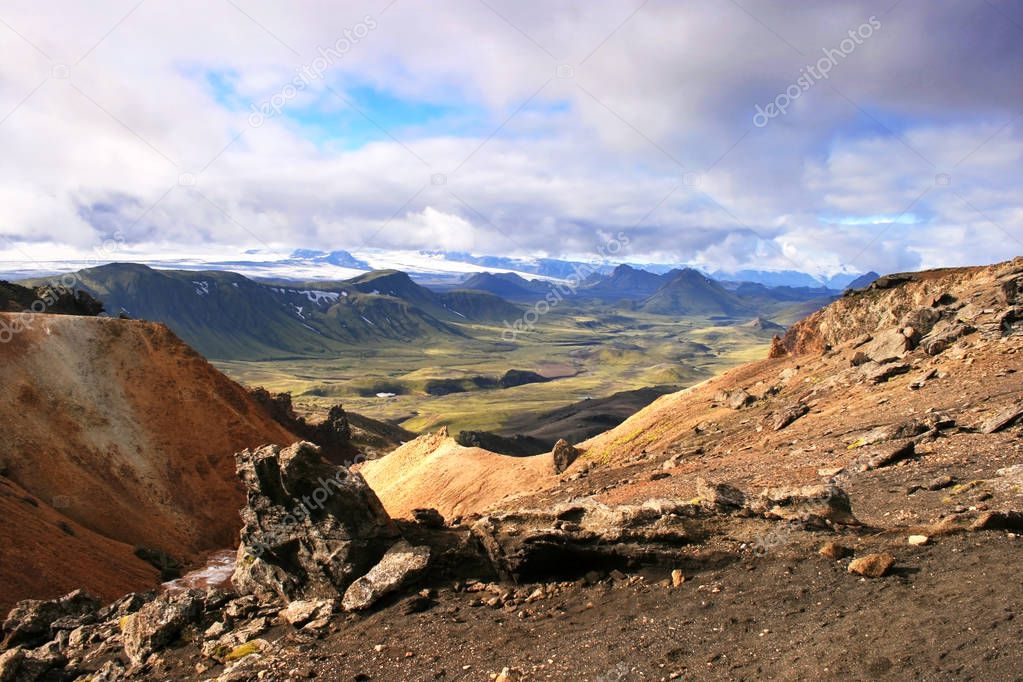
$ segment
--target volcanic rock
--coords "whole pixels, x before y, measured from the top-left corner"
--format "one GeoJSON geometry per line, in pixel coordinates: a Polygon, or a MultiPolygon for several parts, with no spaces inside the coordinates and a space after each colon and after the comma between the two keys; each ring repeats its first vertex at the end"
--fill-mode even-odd
{"type": "Polygon", "coordinates": [[[203,609],[202,592],[197,590],[190,590],[174,593],[168,593],[145,605],[136,613],[125,617],[121,623],[122,637],[125,654],[135,664],[140,664],[152,653],[161,649],[176,639],[184,628],[197,620],[203,609]]]}
{"type": "Polygon", "coordinates": [[[247,505],[241,512],[243,523],[237,563],[232,582],[240,594],[254,594],[261,600],[329,599],[344,591],[359,576],[370,569],[398,537],[398,531],[376,496],[360,475],[325,461],[316,445],[302,441],[283,449],[274,445],[236,454],[237,470],[247,491],[247,505]]]}
{"type": "Polygon", "coordinates": [[[6,648],[22,645],[32,647],[50,640],[52,625],[59,620],[72,619],[80,623],[100,609],[100,600],[81,590],[76,590],[60,598],[53,600],[25,600],[16,604],[3,622],[3,631],[5,635],[2,647],[6,648]]]}

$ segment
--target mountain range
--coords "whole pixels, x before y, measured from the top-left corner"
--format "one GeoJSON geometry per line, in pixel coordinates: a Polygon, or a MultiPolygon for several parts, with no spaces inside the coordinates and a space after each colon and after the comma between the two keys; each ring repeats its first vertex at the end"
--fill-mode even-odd
{"type": "Polygon", "coordinates": [[[436,293],[413,282],[406,273],[391,271],[368,273],[347,281],[306,283],[275,281],[261,282],[230,272],[157,270],[144,265],[116,263],[77,272],[77,288],[101,300],[109,313],[166,323],[182,339],[208,357],[220,359],[262,359],[294,355],[305,356],[331,355],[357,344],[386,341],[407,341],[437,335],[462,336],[458,322],[494,322],[519,316],[519,308],[487,292],[460,290],[436,293]]]}
{"type": "MultiPolygon", "coordinates": [[[[300,281],[276,278],[257,280],[229,271],[158,270],[143,264],[113,263],[74,272],[75,290],[103,302],[107,313],[165,323],[186,342],[209,358],[240,360],[330,356],[359,345],[441,338],[468,338],[471,324],[499,324],[520,318],[526,305],[541,301],[555,292],[580,307],[609,305],[651,314],[679,317],[693,316],[747,319],[780,315],[785,322],[799,316],[785,313],[788,308],[797,307],[802,314],[836,299],[841,292],[825,288],[770,287],[753,283],[719,282],[692,268],[676,269],[660,274],[623,264],[606,273],[595,272],[574,288],[557,281],[533,279],[506,272],[472,274],[459,283],[431,288],[418,283],[406,272],[390,269],[362,273],[349,279],[330,281],[300,281]]],[[[302,256],[348,265],[361,264],[348,252],[301,252],[302,256]]],[[[23,281],[29,287],[46,286],[46,278],[23,281]]],[[[19,290],[21,299],[30,290],[19,290]]]]}

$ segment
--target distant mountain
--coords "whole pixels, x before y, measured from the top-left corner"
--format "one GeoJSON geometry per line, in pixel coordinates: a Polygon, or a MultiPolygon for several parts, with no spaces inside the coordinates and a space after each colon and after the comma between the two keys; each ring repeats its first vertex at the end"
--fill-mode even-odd
{"type": "Polygon", "coordinates": [[[462,283],[462,288],[487,292],[509,300],[530,300],[546,294],[550,286],[548,282],[528,280],[514,273],[486,273],[473,274],[462,283]]]}
{"type": "Polygon", "coordinates": [[[415,284],[404,272],[388,271],[369,273],[347,281],[309,284],[254,281],[237,274],[218,271],[163,271],[136,264],[114,264],[78,271],[79,288],[104,302],[111,315],[123,312],[133,317],[165,323],[183,339],[206,356],[221,359],[263,359],[293,355],[318,356],[334,354],[355,345],[385,341],[406,341],[438,335],[465,336],[458,323],[512,319],[521,313],[518,308],[500,298],[481,292],[451,292],[439,295],[415,284]]]}
{"type": "Polygon", "coordinates": [[[337,266],[355,269],[368,270],[372,269],[366,261],[357,258],[347,251],[341,250],[328,252],[305,249],[298,249],[292,252],[291,257],[297,259],[328,263],[337,266]]]}
{"type": "Polygon", "coordinates": [[[854,279],[845,286],[846,289],[860,289],[868,286],[880,277],[878,273],[871,271],[854,279]]]}
{"type": "Polygon", "coordinates": [[[673,315],[729,316],[748,315],[754,312],[751,305],[725,289],[721,284],[693,269],[687,268],[670,272],[664,276],[666,281],[655,293],[641,303],[640,309],[649,313],[673,315]]]}
{"type": "Polygon", "coordinates": [[[641,299],[651,296],[667,282],[671,274],[659,275],[624,264],[617,266],[608,276],[590,278],[584,287],[580,288],[578,295],[585,297],[594,297],[610,300],[633,299],[641,299]]]}

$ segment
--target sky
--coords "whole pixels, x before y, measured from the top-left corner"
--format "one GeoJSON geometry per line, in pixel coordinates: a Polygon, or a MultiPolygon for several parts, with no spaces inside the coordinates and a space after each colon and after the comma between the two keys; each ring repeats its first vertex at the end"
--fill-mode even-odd
{"type": "Polygon", "coordinates": [[[285,256],[293,249],[428,249],[500,255],[594,258],[610,243],[623,244],[620,260],[690,264],[712,269],[792,269],[818,273],[907,270],[998,261],[1023,254],[1023,5],[1009,0],[853,0],[849,1],[675,0],[393,0],[357,1],[181,0],[4,0],[0,16],[0,260],[28,261],[88,257],[111,260],[252,252],[285,256]]]}

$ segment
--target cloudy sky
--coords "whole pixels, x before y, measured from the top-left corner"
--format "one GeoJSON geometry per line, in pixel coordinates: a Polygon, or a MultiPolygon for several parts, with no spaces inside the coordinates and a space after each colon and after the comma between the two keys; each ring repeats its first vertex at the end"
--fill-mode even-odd
{"type": "Polygon", "coordinates": [[[0,9],[0,260],[45,260],[91,253],[106,240],[113,260],[141,254],[239,256],[248,250],[285,254],[294,248],[445,249],[487,254],[586,257],[620,232],[629,236],[626,259],[736,268],[895,270],[999,260],[1023,253],[1023,6],[1011,0],[905,0],[821,2],[634,0],[372,0],[368,1],[278,0],[5,0],[0,9]]]}

